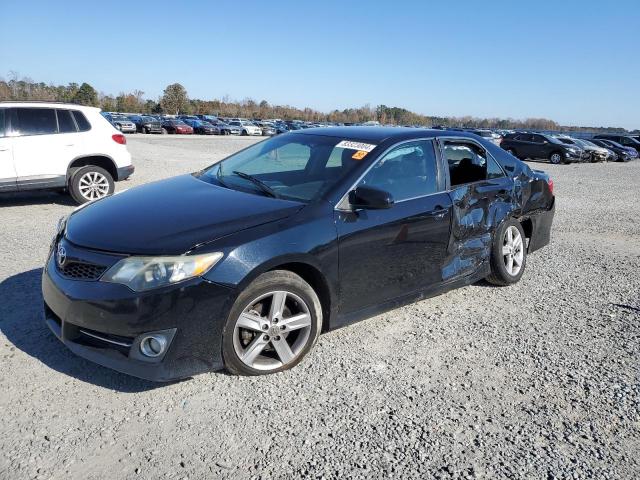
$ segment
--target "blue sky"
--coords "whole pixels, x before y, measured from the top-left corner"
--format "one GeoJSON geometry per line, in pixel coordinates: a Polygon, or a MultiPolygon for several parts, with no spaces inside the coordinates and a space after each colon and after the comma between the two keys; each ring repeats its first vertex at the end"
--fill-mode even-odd
{"type": "Polygon", "coordinates": [[[193,98],[267,99],[270,103],[312,107],[324,111],[371,104],[403,107],[424,114],[453,116],[512,117],[547,117],[564,124],[640,128],[640,32],[640,1],[595,2],[583,1],[492,2],[348,1],[161,1],[147,2],[58,2],[42,1],[4,2],[0,19],[0,76],[7,77],[10,70],[46,83],[90,82],[98,91],[115,94],[140,88],[150,98],[156,98],[168,83],[181,82],[193,98]]]}

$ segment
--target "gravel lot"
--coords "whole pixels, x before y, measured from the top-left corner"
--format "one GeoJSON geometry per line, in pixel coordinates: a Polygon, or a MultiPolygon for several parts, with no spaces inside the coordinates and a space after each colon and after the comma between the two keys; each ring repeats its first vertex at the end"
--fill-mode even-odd
{"type": "MultiPolygon", "coordinates": [[[[113,372],[72,355],[48,330],[41,319],[40,271],[58,218],[74,208],[66,197],[54,194],[0,196],[2,259],[0,266],[0,426],[0,479],[180,478],[430,478],[640,478],[640,219],[640,164],[534,165],[551,173],[556,185],[557,209],[551,245],[530,257],[523,281],[507,289],[478,284],[414,304],[322,336],[314,352],[295,370],[262,378],[239,378],[216,372],[174,384],[153,384],[113,372]]],[[[120,189],[201,168],[256,140],[247,138],[150,136],[133,135],[128,140],[137,170],[132,180],[116,185],[120,189]]]]}

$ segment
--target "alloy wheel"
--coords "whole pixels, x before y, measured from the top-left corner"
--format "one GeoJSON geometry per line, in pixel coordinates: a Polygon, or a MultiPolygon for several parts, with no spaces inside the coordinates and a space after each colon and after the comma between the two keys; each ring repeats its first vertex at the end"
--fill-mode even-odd
{"type": "Polygon", "coordinates": [[[242,362],[249,367],[259,370],[275,370],[293,362],[300,356],[308,342],[312,328],[312,320],[309,307],[298,295],[287,291],[273,291],[262,295],[249,303],[243,310],[236,322],[233,335],[233,345],[235,353],[242,362]]]}
{"type": "Polygon", "coordinates": [[[78,188],[82,196],[89,201],[97,200],[107,195],[109,191],[109,181],[105,176],[98,172],[87,172],[79,180],[78,188]]]}
{"type": "Polygon", "coordinates": [[[508,274],[512,276],[517,276],[522,267],[524,259],[524,244],[522,236],[519,230],[514,226],[509,226],[506,230],[503,239],[502,254],[505,267],[508,274]]]}
{"type": "Polygon", "coordinates": [[[562,158],[560,154],[559,153],[555,153],[553,154],[552,154],[550,159],[552,164],[557,164],[561,163],[562,158]]]}

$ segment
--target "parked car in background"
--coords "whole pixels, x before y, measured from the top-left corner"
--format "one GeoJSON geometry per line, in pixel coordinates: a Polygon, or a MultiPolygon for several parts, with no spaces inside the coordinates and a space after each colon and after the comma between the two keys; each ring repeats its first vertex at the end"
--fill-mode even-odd
{"type": "Polygon", "coordinates": [[[195,134],[212,135],[217,135],[221,132],[218,127],[206,122],[196,119],[184,119],[183,122],[192,127],[195,134]]]}
{"type": "Polygon", "coordinates": [[[171,120],[166,120],[162,123],[163,133],[178,134],[193,134],[194,131],[192,127],[188,125],[181,120],[177,119],[169,119],[171,120]]]}
{"type": "Polygon", "coordinates": [[[594,139],[602,139],[615,141],[623,146],[628,147],[634,148],[639,155],[640,153],[640,141],[636,140],[634,137],[626,135],[610,134],[600,134],[595,136],[594,135],[594,139]]]}
{"type": "Polygon", "coordinates": [[[584,152],[580,147],[573,145],[567,145],[555,138],[547,135],[532,133],[516,133],[512,134],[507,134],[502,140],[500,147],[519,159],[547,160],[551,163],[555,164],[588,161],[590,156],[588,152],[584,152]]]}
{"type": "Polygon", "coordinates": [[[137,131],[140,133],[151,133],[162,134],[162,123],[154,117],[148,116],[132,115],[128,117],[136,126],[137,131]]]}
{"type": "Polygon", "coordinates": [[[475,134],[484,138],[498,146],[500,146],[502,139],[501,135],[489,130],[479,129],[474,130],[470,130],[469,132],[475,134]]]}
{"type": "Polygon", "coordinates": [[[324,129],[309,129],[257,143],[201,171],[135,187],[72,213],[61,221],[42,273],[44,320],[57,337],[76,354],[119,371],[151,380],[168,381],[222,368],[239,375],[263,375],[293,368],[311,351],[320,334],[397,307],[485,279],[499,286],[515,284],[525,274],[528,255],[549,244],[555,206],[552,180],[543,172],[534,170],[486,140],[468,134],[417,129],[344,127],[328,132],[324,129]],[[77,277],[68,272],[67,257],[86,266],[77,277]]]}
{"type": "Polygon", "coordinates": [[[232,126],[218,119],[218,120],[207,122],[218,128],[221,135],[240,135],[241,131],[239,127],[232,126]]]}
{"type": "Polygon", "coordinates": [[[581,148],[583,151],[589,153],[589,158],[587,159],[591,162],[612,161],[613,159],[608,150],[604,148],[591,143],[586,140],[573,138],[566,136],[557,136],[556,138],[563,143],[581,148]]]}
{"type": "Polygon", "coordinates": [[[133,122],[127,117],[123,115],[111,115],[111,123],[119,130],[124,133],[136,133],[137,129],[135,123],[133,122]]]}
{"type": "Polygon", "coordinates": [[[101,115],[98,108],[59,103],[19,102],[0,102],[0,192],[48,189],[67,191],[77,203],[84,203],[102,198],[114,192],[114,182],[127,179],[134,171],[126,144],[126,137],[101,115]]]}
{"type": "Polygon", "coordinates": [[[230,126],[234,126],[240,129],[240,135],[262,135],[262,129],[256,125],[249,121],[236,119],[230,121],[229,124],[230,126]]]}
{"type": "Polygon", "coordinates": [[[264,136],[272,136],[277,134],[277,131],[274,125],[270,123],[258,121],[254,123],[261,128],[263,137],[264,136]]]}
{"type": "Polygon", "coordinates": [[[203,121],[205,121],[214,124],[213,122],[214,122],[218,121],[218,117],[217,117],[214,115],[199,114],[195,116],[203,121]]]}
{"type": "Polygon", "coordinates": [[[595,144],[611,150],[617,155],[617,161],[626,162],[638,158],[638,153],[635,149],[630,147],[626,147],[618,143],[611,140],[601,139],[594,139],[589,140],[595,144]]]}

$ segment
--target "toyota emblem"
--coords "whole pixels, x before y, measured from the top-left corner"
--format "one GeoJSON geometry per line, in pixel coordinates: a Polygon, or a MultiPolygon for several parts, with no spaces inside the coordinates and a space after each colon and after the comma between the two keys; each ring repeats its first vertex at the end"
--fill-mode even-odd
{"type": "Polygon", "coordinates": [[[66,250],[65,249],[62,245],[58,245],[56,259],[57,257],[57,262],[59,267],[63,267],[66,262],[67,258],[66,250]]]}

